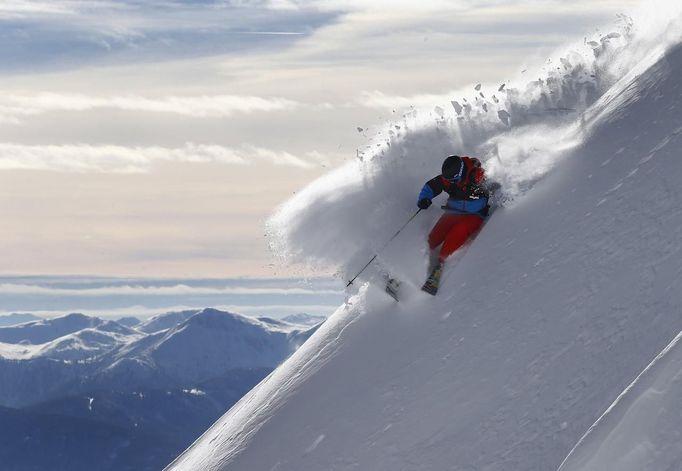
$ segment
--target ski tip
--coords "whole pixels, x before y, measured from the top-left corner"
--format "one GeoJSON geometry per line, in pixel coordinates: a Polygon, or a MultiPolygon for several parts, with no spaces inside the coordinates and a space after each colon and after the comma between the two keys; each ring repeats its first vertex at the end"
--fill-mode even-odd
{"type": "Polygon", "coordinates": [[[398,280],[394,278],[388,278],[385,288],[385,292],[390,296],[397,302],[399,303],[398,292],[402,283],[398,280]]]}
{"type": "Polygon", "coordinates": [[[437,293],[438,289],[431,286],[426,286],[426,285],[422,287],[421,290],[433,296],[435,296],[437,293]]]}

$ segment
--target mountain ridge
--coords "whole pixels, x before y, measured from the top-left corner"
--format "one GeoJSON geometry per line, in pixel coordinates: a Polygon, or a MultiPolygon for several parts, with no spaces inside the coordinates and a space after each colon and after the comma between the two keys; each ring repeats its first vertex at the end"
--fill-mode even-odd
{"type": "Polygon", "coordinates": [[[188,315],[177,316],[173,313],[162,319],[166,328],[158,330],[154,328],[151,334],[110,321],[77,314],[22,325],[18,328],[0,328],[0,336],[6,332],[3,338],[19,342],[14,344],[0,343],[0,378],[5,378],[0,387],[0,404],[15,407],[43,401],[61,391],[76,391],[104,388],[115,383],[118,388],[171,386],[180,387],[184,384],[207,380],[226,371],[247,368],[273,368],[309,337],[316,328],[286,324],[273,325],[233,313],[207,308],[188,315]],[[51,339],[44,344],[22,343],[27,339],[32,342],[51,339]],[[173,319],[177,324],[168,326],[173,319]]]}
{"type": "Polygon", "coordinates": [[[11,333],[31,339],[54,339],[42,344],[24,343],[12,344],[0,343],[0,420],[3,424],[2,466],[15,470],[51,469],[57,471],[84,471],[92,469],[156,471],[188,445],[220,415],[267,375],[317,328],[278,322],[266,322],[219,310],[207,308],[185,317],[172,314],[155,318],[151,334],[113,322],[95,318],[85,319],[79,315],[42,321],[11,333]],[[39,447],[47,453],[34,453],[27,459],[26,454],[31,447],[39,447]],[[250,364],[248,360],[234,357],[254,356],[250,364]],[[236,342],[244,335],[250,342],[236,342]],[[55,336],[85,326],[80,330],[55,336]]]}

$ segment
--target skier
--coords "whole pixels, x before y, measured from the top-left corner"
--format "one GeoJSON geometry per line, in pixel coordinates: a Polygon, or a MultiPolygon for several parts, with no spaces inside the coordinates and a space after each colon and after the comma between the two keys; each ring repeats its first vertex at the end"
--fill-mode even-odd
{"type": "Polygon", "coordinates": [[[485,183],[485,176],[480,160],[466,156],[451,155],[444,160],[441,174],[428,181],[422,188],[418,198],[418,207],[423,210],[430,207],[434,198],[444,191],[450,194],[447,202],[442,208],[445,212],[430,232],[428,239],[430,254],[429,275],[422,289],[434,296],[437,292],[444,263],[448,257],[463,245],[481,226],[489,212],[490,190],[500,186],[494,183],[489,185],[485,183]]]}

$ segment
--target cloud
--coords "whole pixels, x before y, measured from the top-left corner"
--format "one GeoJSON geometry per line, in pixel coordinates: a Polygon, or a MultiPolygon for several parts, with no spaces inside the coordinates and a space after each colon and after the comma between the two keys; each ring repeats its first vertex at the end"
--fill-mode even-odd
{"type": "MultiPolygon", "coordinates": [[[[96,61],[109,56],[119,61],[132,56],[147,62],[150,58],[187,57],[251,51],[255,48],[262,52],[264,45],[280,52],[304,39],[314,36],[313,45],[318,44],[321,50],[356,50],[375,50],[383,39],[392,41],[398,51],[405,53],[405,41],[414,48],[413,37],[445,35],[461,36],[462,31],[493,35],[506,30],[509,22],[539,27],[550,17],[562,19],[554,25],[553,32],[560,33],[575,27],[575,13],[594,16],[612,13],[615,1],[591,2],[581,0],[567,4],[558,0],[540,0],[521,2],[510,0],[421,0],[281,0],[205,1],[199,2],[160,0],[139,1],[123,0],[118,2],[99,0],[6,0],[0,3],[0,19],[9,33],[5,37],[7,56],[17,49],[21,54],[11,57],[25,67],[36,67],[43,63],[53,67],[63,59],[69,64],[96,61]]],[[[516,34],[533,34],[532,28],[525,27],[516,34]]],[[[635,0],[620,0],[619,5],[633,4],[635,0]]],[[[307,48],[314,49],[308,41],[307,48]]]]}
{"type": "Polygon", "coordinates": [[[99,97],[82,94],[70,94],[43,92],[34,94],[10,94],[0,95],[0,121],[10,123],[20,123],[20,116],[32,116],[54,111],[89,111],[99,109],[107,109],[159,113],[168,113],[200,118],[215,117],[229,117],[236,113],[246,113],[291,110],[299,107],[300,103],[280,97],[270,97],[227,95],[169,96],[158,98],[151,98],[135,95],[99,97]]]}
{"type": "Polygon", "coordinates": [[[287,152],[276,152],[269,149],[244,144],[238,148],[233,148],[216,145],[186,143],[183,147],[171,148],[158,146],[140,147],[132,147],[109,145],[72,144],[68,145],[31,145],[0,143],[0,170],[42,170],[85,173],[89,172],[122,173],[137,173],[149,171],[154,163],[165,161],[199,163],[216,163],[238,165],[246,165],[262,162],[278,165],[302,168],[311,168],[315,165],[309,161],[287,152]]]}
{"type": "Polygon", "coordinates": [[[397,9],[406,9],[411,11],[420,10],[447,10],[460,9],[474,2],[470,1],[442,0],[425,0],[418,2],[411,0],[376,0],[372,1],[360,0],[269,0],[266,4],[268,8],[277,10],[306,9],[310,9],[326,11],[342,11],[346,12],[361,11],[383,11],[397,9]]]}
{"type": "MultiPolygon", "coordinates": [[[[399,10],[405,12],[456,12],[468,10],[474,10],[493,9],[510,7],[515,10],[520,10],[526,8],[563,8],[565,4],[564,0],[534,0],[523,2],[516,0],[425,0],[417,2],[413,0],[376,0],[372,1],[362,0],[270,0],[265,2],[261,1],[245,2],[252,6],[263,5],[276,10],[308,10],[331,11],[350,13],[357,12],[381,12],[385,13],[399,10]]],[[[593,2],[584,0],[578,0],[569,8],[573,10],[576,6],[592,11],[611,8],[626,3],[621,0],[602,1],[597,4],[593,2]]]]}
{"type": "Polygon", "coordinates": [[[293,287],[254,287],[236,286],[214,287],[200,287],[178,284],[171,286],[147,286],[133,285],[87,288],[61,288],[22,284],[4,283],[0,285],[0,294],[9,295],[69,296],[86,296],[90,297],[111,296],[190,296],[213,295],[257,295],[261,296],[274,295],[310,295],[314,296],[327,295],[341,295],[344,291],[328,289],[313,289],[293,287]]]}
{"type": "MultiPolygon", "coordinates": [[[[328,62],[369,59],[388,65],[397,61],[415,63],[422,57],[471,56],[475,54],[493,52],[493,44],[500,45],[537,48],[540,44],[565,42],[567,34],[577,37],[585,32],[585,24],[606,19],[611,16],[615,8],[615,2],[593,2],[584,0],[568,3],[557,0],[536,0],[521,2],[510,0],[481,1],[477,0],[442,1],[382,0],[373,1],[357,0],[290,0],[286,3],[303,11],[335,11],[338,15],[335,21],[322,25],[309,35],[293,45],[291,53],[310,59],[325,58],[328,62]]],[[[618,4],[621,12],[639,0],[621,0],[618,4]]]]}
{"type": "Polygon", "coordinates": [[[29,0],[5,0],[0,5],[0,19],[17,19],[31,17],[38,15],[72,15],[77,12],[74,10],[72,2],[47,1],[29,0]]]}
{"type": "Polygon", "coordinates": [[[356,103],[357,105],[370,108],[389,109],[394,109],[398,108],[402,109],[410,107],[421,108],[426,108],[431,106],[440,105],[448,102],[455,92],[444,94],[422,94],[409,96],[391,95],[384,94],[382,91],[363,91],[356,103]]]}
{"type": "Polygon", "coordinates": [[[0,3],[0,24],[3,29],[3,40],[0,46],[1,70],[48,70],[72,68],[85,64],[158,62],[158,60],[208,56],[226,53],[242,53],[257,48],[281,49],[335,16],[331,13],[293,10],[276,14],[261,5],[251,2],[190,1],[154,0],[145,1],[133,0],[110,1],[102,0],[5,0],[0,3]]]}
{"type": "MultiPolygon", "coordinates": [[[[181,305],[158,307],[150,307],[139,305],[134,305],[127,307],[100,309],[91,309],[83,308],[44,310],[31,310],[32,314],[47,318],[57,317],[76,312],[98,317],[110,319],[133,316],[143,319],[164,313],[191,310],[200,310],[207,307],[203,305],[181,305]]],[[[291,314],[305,313],[312,315],[328,316],[338,309],[339,304],[247,304],[241,305],[237,304],[225,305],[211,305],[212,308],[253,317],[269,316],[282,317],[291,314]]],[[[0,310],[0,316],[12,314],[17,311],[0,310]]]]}

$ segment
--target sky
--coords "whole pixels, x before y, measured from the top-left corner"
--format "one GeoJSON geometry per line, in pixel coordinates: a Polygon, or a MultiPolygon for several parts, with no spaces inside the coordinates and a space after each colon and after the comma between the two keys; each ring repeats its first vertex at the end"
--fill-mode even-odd
{"type": "MultiPolygon", "coordinates": [[[[0,5],[0,241],[3,251],[0,275],[77,275],[161,277],[284,277],[310,275],[303,267],[282,267],[269,250],[264,223],[277,207],[310,182],[359,156],[382,124],[410,108],[448,103],[455,91],[479,82],[500,83],[521,73],[525,64],[541,61],[561,44],[574,41],[612,24],[637,1],[487,0],[424,1],[294,0],[4,0],[0,5]]],[[[415,193],[423,182],[415,182],[415,193]]]]}
{"type": "Polygon", "coordinates": [[[28,312],[43,317],[55,317],[75,312],[111,319],[132,316],[142,319],[158,314],[211,307],[250,316],[264,316],[278,318],[303,313],[319,316],[330,316],[343,301],[344,293],[337,279],[319,277],[307,280],[298,278],[237,278],[185,279],[169,277],[161,278],[137,278],[78,276],[0,276],[0,317],[7,314],[28,312]]]}

